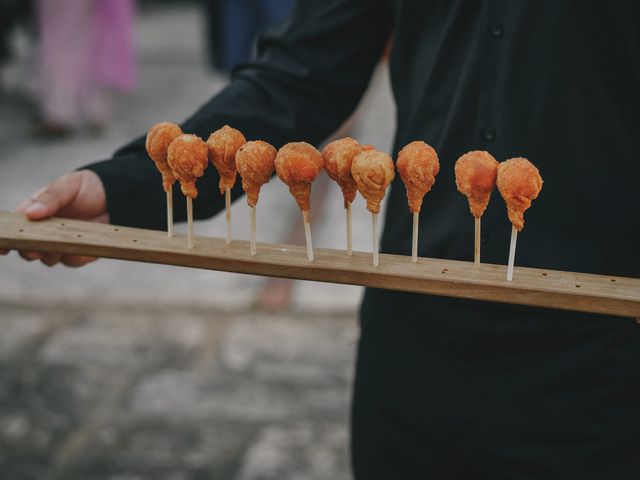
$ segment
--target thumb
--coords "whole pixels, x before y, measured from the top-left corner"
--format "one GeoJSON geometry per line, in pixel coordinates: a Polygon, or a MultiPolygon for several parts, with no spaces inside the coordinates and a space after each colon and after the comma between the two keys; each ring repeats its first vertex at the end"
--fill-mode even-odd
{"type": "Polygon", "coordinates": [[[23,202],[17,207],[16,211],[23,212],[31,220],[41,220],[52,216],[74,200],[78,193],[81,185],[81,178],[74,173],[66,174],[45,186],[23,202]]]}

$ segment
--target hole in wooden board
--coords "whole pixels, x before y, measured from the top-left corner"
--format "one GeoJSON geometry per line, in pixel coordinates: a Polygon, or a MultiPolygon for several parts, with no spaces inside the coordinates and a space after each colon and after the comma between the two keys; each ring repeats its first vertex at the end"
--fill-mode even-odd
{"type": "Polygon", "coordinates": [[[543,271],[542,276],[546,276],[545,277],[548,275],[545,271],[544,273],[543,271]]]}
{"type": "Polygon", "coordinates": [[[443,274],[447,273],[449,271],[447,270],[449,269],[445,268],[440,272],[443,274]]]}
{"type": "Polygon", "coordinates": [[[574,286],[577,288],[581,288],[581,285],[577,284],[574,286]]]}
{"type": "Polygon", "coordinates": [[[81,234],[77,234],[76,237],[80,238],[83,236],[81,234]]]}
{"type": "Polygon", "coordinates": [[[133,240],[131,241],[135,243],[139,241],[137,239],[133,239],[133,240]]]}
{"type": "Polygon", "coordinates": [[[19,232],[24,232],[24,229],[19,229],[19,232]]]}
{"type": "Polygon", "coordinates": [[[610,279],[610,282],[616,282],[616,279],[610,279]]]}
{"type": "Polygon", "coordinates": [[[113,228],[115,229],[112,231],[117,232],[119,231],[119,228],[113,228]]]}
{"type": "Polygon", "coordinates": [[[64,226],[67,224],[64,223],[60,223],[60,226],[64,226]]]}

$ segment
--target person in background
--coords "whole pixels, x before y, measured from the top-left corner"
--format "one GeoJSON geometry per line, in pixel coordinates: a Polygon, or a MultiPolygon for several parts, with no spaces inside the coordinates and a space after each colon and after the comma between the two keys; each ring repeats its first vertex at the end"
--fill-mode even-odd
{"type": "Polygon", "coordinates": [[[39,36],[38,69],[38,97],[40,121],[35,131],[37,135],[49,137],[64,135],[83,127],[100,128],[108,118],[107,101],[105,97],[107,88],[127,92],[134,88],[136,74],[133,35],[135,0],[36,0],[35,11],[39,36]]]}
{"type": "Polygon", "coordinates": [[[206,0],[206,6],[208,10],[210,40],[215,50],[214,65],[224,71],[231,71],[236,65],[247,61],[251,58],[256,37],[262,32],[283,20],[289,15],[294,0],[206,0]]]}
{"type": "Polygon", "coordinates": [[[15,28],[18,24],[25,23],[30,16],[31,2],[22,0],[0,0],[0,67],[12,57],[11,40],[11,36],[15,28]]]}

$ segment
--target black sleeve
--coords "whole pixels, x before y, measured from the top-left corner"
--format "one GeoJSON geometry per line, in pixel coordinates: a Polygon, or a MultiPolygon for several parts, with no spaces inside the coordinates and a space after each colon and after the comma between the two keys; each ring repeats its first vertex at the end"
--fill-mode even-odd
{"type": "MultiPolygon", "coordinates": [[[[256,60],[243,65],[234,71],[232,83],[183,123],[183,131],[196,134],[206,140],[211,132],[227,124],[241,130],[249,140],[258,139],[268,141],[278,148],[286,142],[303,140],[316,145],[333,132],[352,113],[366,88],[373,70],[382,53],[391,30],[391,18],[384,0],[298,0],[289,20],[260,38],[256,60]]],[[[118,150],[111,159],[84,167],[96,172],[103,182],[107,196],[107,206],[113,224],[163,229],[166,221],[165,199],[160,176],[144,149],[144,138],[140,138],[118,150]]],[[[217,189],[218,173],[210,166],[198,183],[199,196],[194,203],[195,218],[211,217],[224,207],[224,199],[217,189]]],[[[177,222],[186,219],[185,199],[174,186],[174,208],[177,222]]],[[[234,198],[242,194],[239,181],[233,191],[234,198]]]]}

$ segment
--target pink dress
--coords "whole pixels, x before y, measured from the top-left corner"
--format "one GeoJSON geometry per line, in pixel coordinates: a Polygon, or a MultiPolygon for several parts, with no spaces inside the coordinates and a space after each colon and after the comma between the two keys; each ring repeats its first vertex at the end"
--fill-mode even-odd
{"type": "Polygon", "coordinates": [[[106,103],[103,90],[110,88],[128,92],[135,86],[136,74],[133,32],[135,13],[135,0],[38,0],[37,9],[40,45],[39,62],[41,113],[46,121],[73,127],[88,123],[103,122],[106,118],[106,103]]]}

